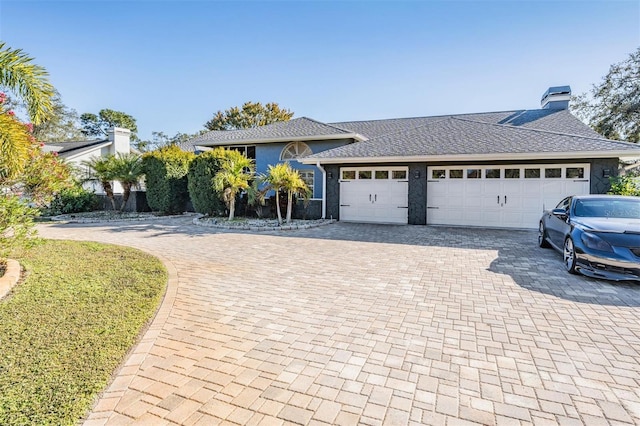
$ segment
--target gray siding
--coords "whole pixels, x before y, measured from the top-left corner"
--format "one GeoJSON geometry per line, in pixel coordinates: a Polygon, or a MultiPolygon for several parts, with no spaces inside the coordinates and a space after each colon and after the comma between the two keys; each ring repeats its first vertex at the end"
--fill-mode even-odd
{"type": "Polygon", "coordinates": [[[409,165],[409,176],[408,213],[408,223],[414,225],[426,225],[427,185],[427,163],[415,163],[409,165]]]}
{"type": "Polygon", "coordinates": [[[613,177],[618,175],[619,161],[616,157],[611,159],[595,159],[590,161],[591,165],[590,178],[590,192],[593,194],[604,194],[608,192],[611,187],[609,177],[605,177],[605,175],[613,177]]]}

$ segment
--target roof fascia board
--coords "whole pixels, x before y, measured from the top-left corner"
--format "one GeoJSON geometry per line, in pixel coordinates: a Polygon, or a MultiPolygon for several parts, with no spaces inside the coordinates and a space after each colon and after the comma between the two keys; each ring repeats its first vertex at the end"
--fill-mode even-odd
{"type": "MultiPolygon", "coordinates": [[[[107,141],[102,144],[98,145],[92,145],[88,147],[79,148],[78,151],[70,155],[65,157],[68,160],[72,160],[77,157],[85,154],[88,152],[95,150],[101,149],[108,146],[112,144],[112,142],[111,141],[107,141]]],[[[66,153],[62,153],[59,155],[63,155],[66,153]]],[[[74,151],[76,150],[71,150],[74,151]]]]}
{"type": "Polygon", "coordinates": [[[358,163],[415,162],[462,161],[466,162],[471,161],[500,161],[523,160],[556,159],[574,159],[603,158],[632,158],[640,156],[640,149],[638,152],[620,151],[593,151],[534,153],[510,154],[475,154],[447,155],[402,156],[368,157],[317,158],[301,158],[297,160],[304,164],[315,164],[319,162],[323,164],[358,163]]]}
{"type": "Polygon", "coordinates": [[[199,141],[194,142],[195,145],[207,147],[216,146],[223,146],[242,145],[271,143],[280,142],[303,141],[325,140],[344,139],[354,139],[358,141],[363,141],[367,140],[365,137],[356,133],[346,133],[344,134],[322,135],[309,136],[293,137],[289,136],[285,137],[262,139],[251,139],[228,141],[213,142],[209,143],[206,141],[199,142],[199,141]]]}

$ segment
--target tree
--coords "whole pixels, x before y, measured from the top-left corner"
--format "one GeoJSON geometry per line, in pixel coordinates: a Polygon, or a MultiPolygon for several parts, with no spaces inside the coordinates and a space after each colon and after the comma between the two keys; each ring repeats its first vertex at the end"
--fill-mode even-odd
{"type": "Polygon", "coordinates": [[[114,211],[116,210],[115,199],[112,181],[115,180],[116,174],[114,168],[114,155],[110,155],[105,157],[97,156],[92,157],[90,160],[85,160],[82,164],[90,168],[94,173],[94,177],[100,182],[107,197],[110,201],[114,211]]]}
{"type": "Polygon", "coordinates": [[[60,94],[56,92],[53,99],[53,109],[51,117],[46,121],[33,127],[33,135],[38,141],[47,142],[76,141],[82,140],[84,136],[79,125],[79,117],[77,111],[66,106],[62,101],[60,94]]]}
{"type": "Polygon", "coordinates": [[[291,167],[286,163],[280,163],[274,166],[269,164],[268,171],[266,175],[261,176],[261,180],[267,184],[270,189],[275,191],[276,204],[276,208],[278,223],[282,225],[282,217],[279,198],[280,191],[283,190],[286,184],[287,176],[287,166],[291,167]]]}
{"type": "Polygon", "coordinates": [[[640,141],[640,47],[635,52],[631,53],[628,59],[622,62],[612,65],[600,84],[594,85],[588,94],[584,93],[574,98],[571,109],[577,116],[588,124],[597,132],[610,139],[623,140],[636,143],[640,141]]]}
{"type": "Polygon", "coordinates": [[[106,136],[110,128],[117,127],[125,128],[131,131],[131,141],[138,142],[136,119],[126,113],[109,109],[102,109],[97,115],[90,113],[83,113],[80,117],[82,128],[82,133],[86,136],[106,136]]]}
{"type": "Polygon", "coordinates": [[[234,220],[235,210],[236,197],[240,191],[248,189],[250,181],[254,174],[254,167],[253,160],[249,159],[239,152],[235,150],[226,150],[224,159],[222,160],[220,169],[215,175],[212,182],[214,188],[222,197],[229,209],[229,220],[234,220]]]}
{"type": "Polygon", "coordinates": [[[140,155],[131,153],[118,153],[116,157],[112,157],[111,161],[114,163],[111,167],[113,174],[113,178],[120,183],[123,189],[123,198],[120,211],[123,212],[130,196],[132,188],[138,185],[144,173],[140,155]]]}
{"type": "Polygon", "coordinates": [[[155,150],[166,146],[175,145],[179,146],[201,134],[205,133],[207,131],[203,130],[192,134],[177,132],[174,136],[169,136],[161,131],[152,131],[152,136],[151,140],[138,140],[136,146],[137,149],[144,152],[155,150]]]}
{"type": "Polygon", "coordinates": [[[236,106],[224,111],[219,111],[203,126],[209,130],[233,130],[251,128],[262,126],[276,122],[283,121],[287,121],[293,117],[294,113],[286,109],[281,109],[277,103],[268,103],[264,106],[259,102],[246,102],[241,109],[236,106]]]}
{"type": "Polygon", "coordinates": [[[47,71],[42,67],[32,63],[33,59],[19,49],[12,49],[6,46],[5,42],[0,42],[0,85],[17,94],[23,101],[26,105],[29,116],[33,124],[40,124],[51,116],[53,112],[53,101],[55,90],[49,81],[47,71]]]}
{"type": "MultiPolygon", "coordinates": [[[[48,79],[48,74],[45,69],[32,63],[33,59],[26,55],[22,50],[8,48],[4,42],[0,42],[0,86],[11,92],[16,94],[25,105],[31,121],[35,124],[39,124],[49,118],[52,112],[52,100],[55,91],[48,79]]],[[[0,92],[0,183],[4,180],[10,180],[21,172],[29,159],[29,152],[35,141],[31,133],[31,125],[21,123],[15,116],[14,112],[3,105],[7,98],[5,94],[0,92]]]]}
{"type": "Polygon", "coordinates": [[[274,166],[269,166],[267,175],[262,177],[262,180],[267,183],[270,188],[275,191],[276,197],[276,206],[279,224],[282,224],[282,218],[279,199],[279,191],[287,191],[287,200],[286,223],[290,223],[293,209],[293,199],[294,195],[300,195],[306,198],[309,194],[310,190],[307,185],[301,177],[298,171],[293,169],[288,162],[280,163],[274,166]]]}

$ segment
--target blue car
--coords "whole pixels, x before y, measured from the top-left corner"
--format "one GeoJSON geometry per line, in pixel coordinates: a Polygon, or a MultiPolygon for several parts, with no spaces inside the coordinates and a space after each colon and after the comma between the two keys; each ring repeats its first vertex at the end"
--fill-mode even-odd
{"type": "Polygon", "coordinates": [[[551,247],[562,253],[565,268],[570,273],[580,273],[590,277],[618,281],[635,280],[640,281],[640,197],[604,195],[567,196],[553,210],[544,212],[539,224],[538,245],[544,248],[551,247]]]}

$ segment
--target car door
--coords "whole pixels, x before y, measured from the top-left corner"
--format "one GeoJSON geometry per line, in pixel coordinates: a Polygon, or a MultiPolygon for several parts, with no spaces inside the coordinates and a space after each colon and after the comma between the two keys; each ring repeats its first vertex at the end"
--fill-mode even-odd
{"type": "Polygon", "coordinates": [[[567,197],[559,202],[555,209],[561,209],[565,211],[565,216],[563,217],[552,213],[552,211],[548,212],[548,215],[546,223],[546,228],[547,234],[552,243],[558,247],[562,247],[564,243],[564,236],[567,225],[567,221],[569,213],[572,197],[567,197]]]}

